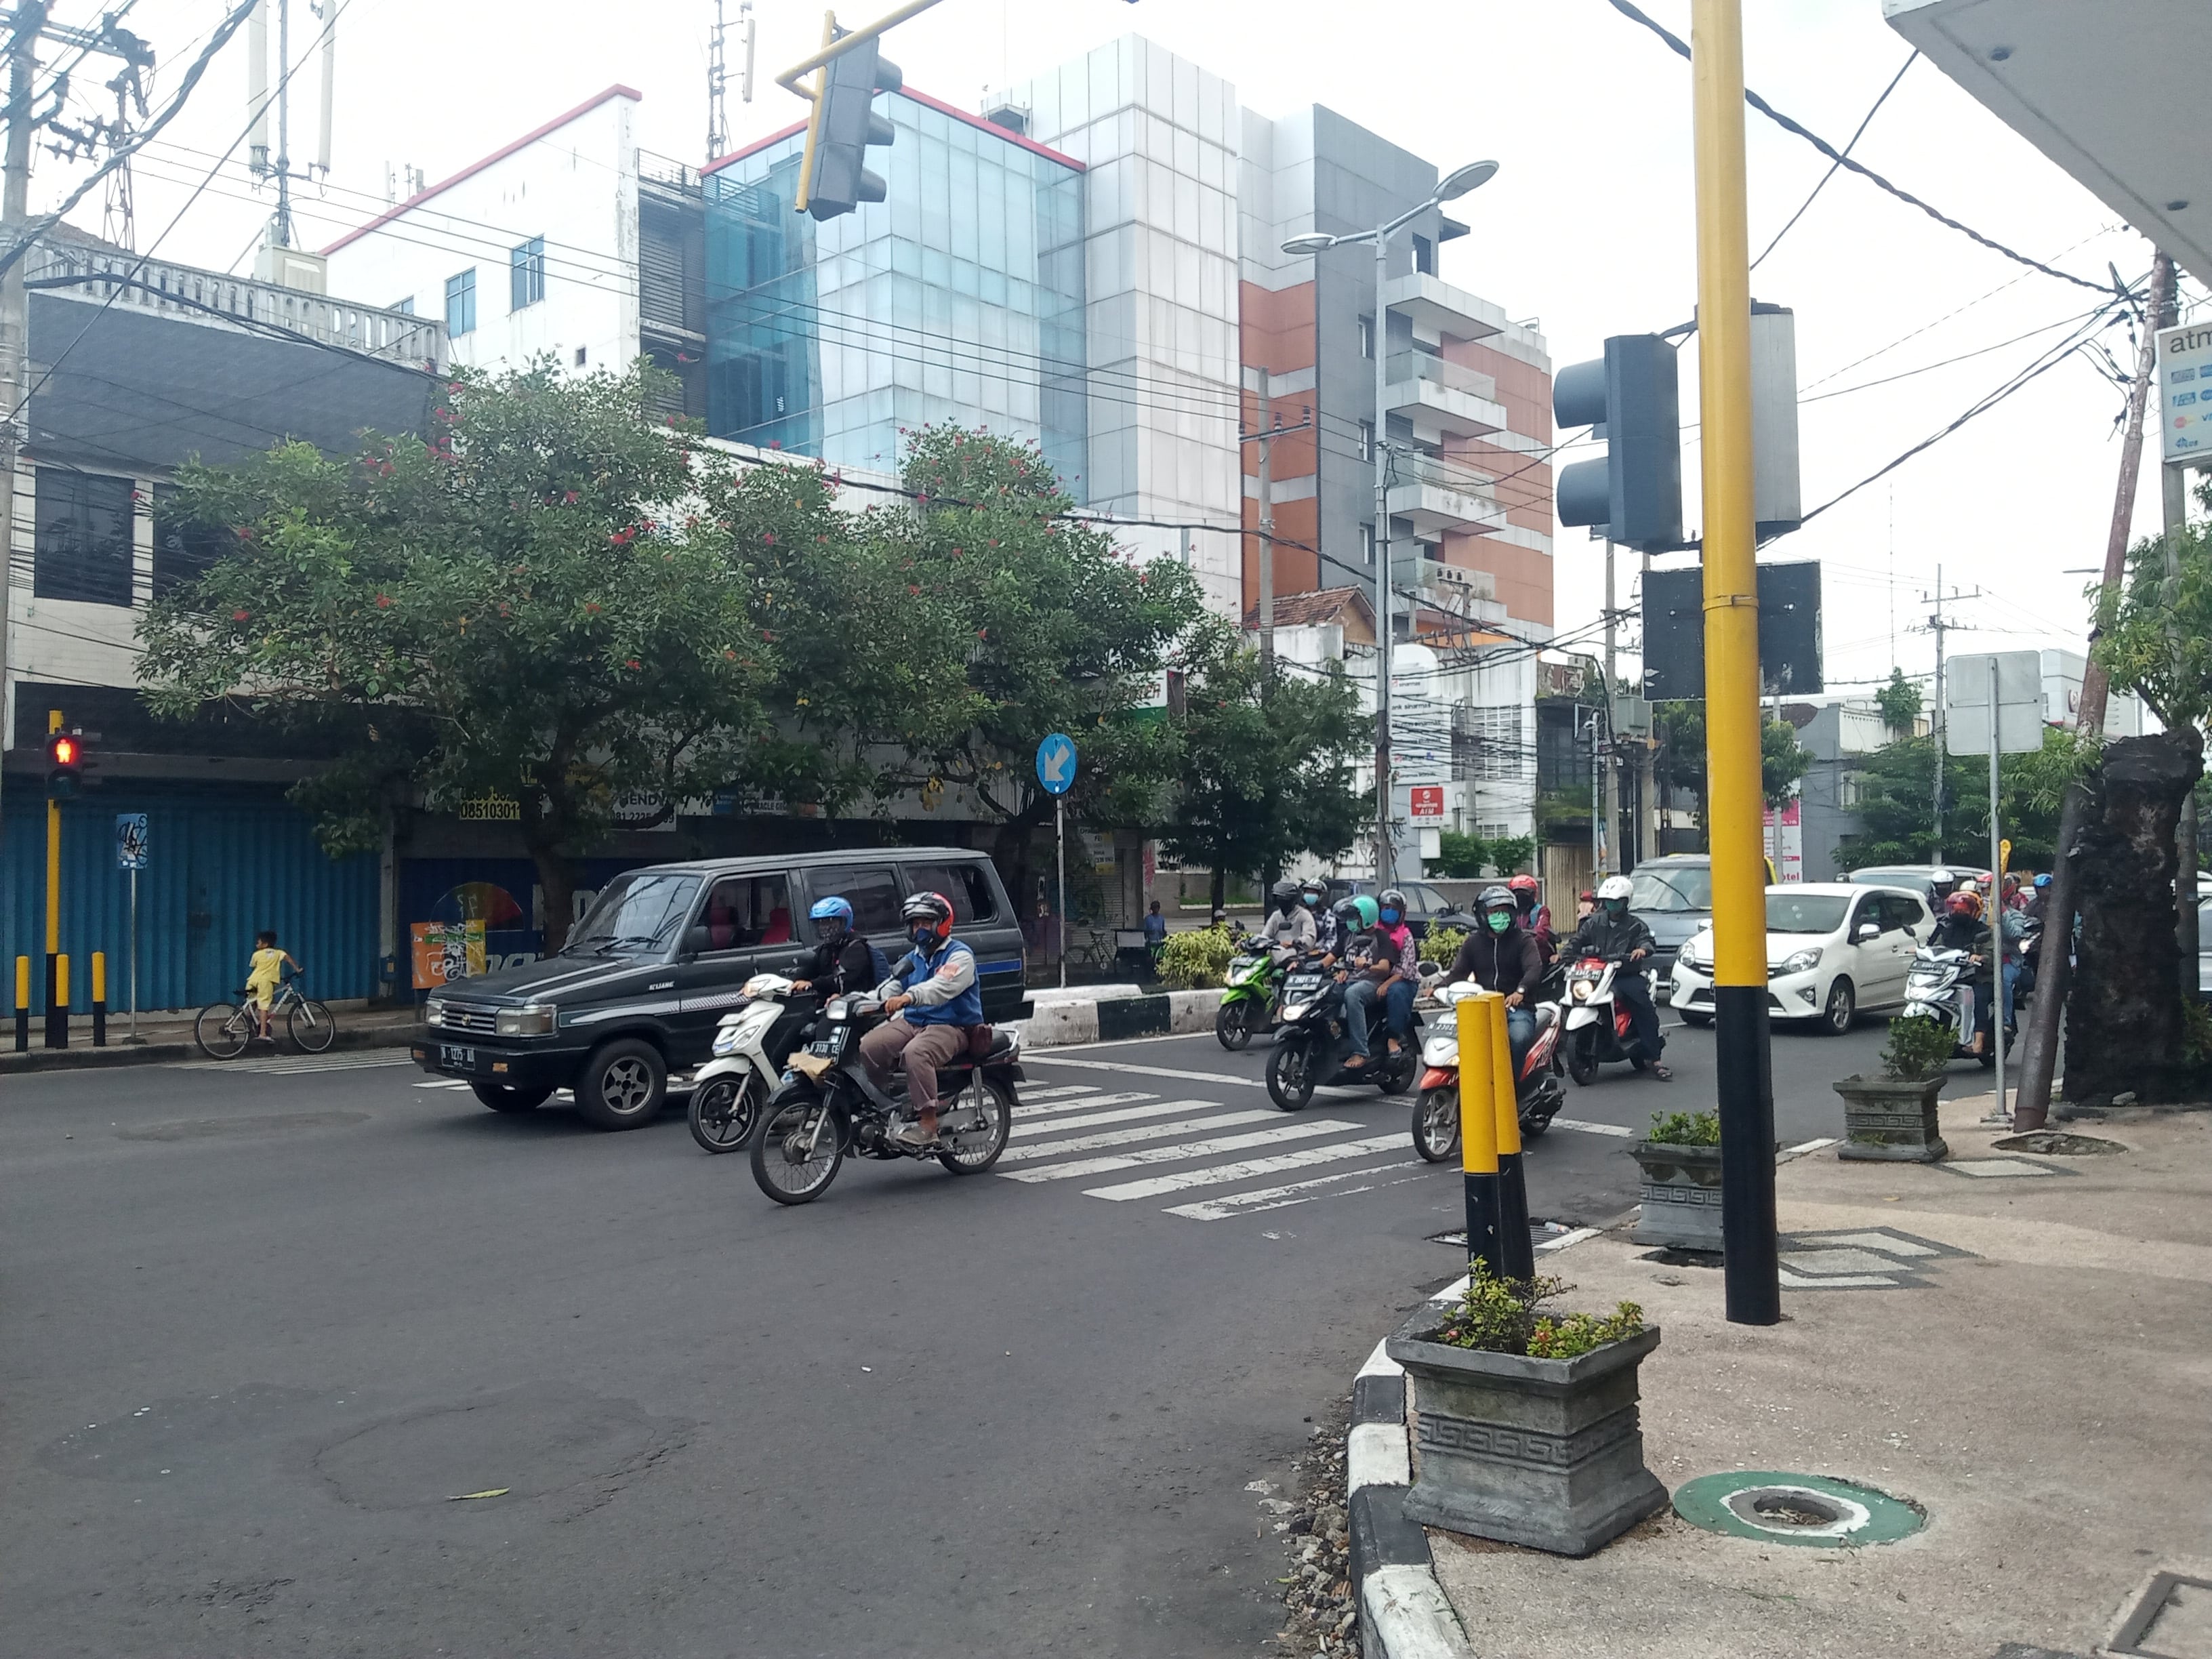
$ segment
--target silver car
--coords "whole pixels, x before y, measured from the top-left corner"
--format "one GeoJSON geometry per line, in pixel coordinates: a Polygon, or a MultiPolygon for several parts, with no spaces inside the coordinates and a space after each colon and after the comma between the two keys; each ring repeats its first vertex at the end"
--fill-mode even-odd
{"type": "Polygon", "coordinates": [[[1630,912],[1650,928],[1656,947],[1652,964],[1662,991],[1669,985],[1674,964],[1682,945],[1711,922],[1711,856],[1703,854],[1668,855],[1641,861],[1631,874],[1630,912]]]}

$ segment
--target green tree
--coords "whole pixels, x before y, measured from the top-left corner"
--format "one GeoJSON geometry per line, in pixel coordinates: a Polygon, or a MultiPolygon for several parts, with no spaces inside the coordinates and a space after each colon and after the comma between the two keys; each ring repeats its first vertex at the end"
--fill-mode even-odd
{"type": "MultiPolygon", "coordinates": [[[[1836,855],[1846,869],[1876,864],[1928,862],[1933,851],[1933,780],[1937,740],[1930,735],[1896,741],[1866,758],[1859,774],[1861,833],[1845,837],[1836,855]]],[[[2019,869],[2047,870],[2054,859],[2058,815],[2066,784],[2077,775],[2087,752],[2071,732],[2047,728],[2042,749],[2035,753],[2005,757],[2001,769],[2000,820],[2002,835],[2013,842],[2012,865],[2019,869]]],[[[1940,859],[1984,868],[1989,861],[1987,763],[1981,757],[1946,757],[1944,760],[1945,832],[1940,859]]]]}
{"type": "Polygon", "coordinates": [[[1788,799],[1814,761],[1813,754],[1798,741],[1796,728],[1784,721],[1768,720],[1763,725],[1761,738],[1761,770],[1763,795],[1767,806],[1778,808],[1788,799]]]}
{"type": "Polygon", "coordinates": [[[441,810],[485,795],[511,799],[545,894],[549,950],[566,938],[575,857],[603,838],[617,799],[642,793],[671,813],[678,801],[761,769],[771,778],[809,769],[772,720],[767,700],[777,670],[775,630],[757,622],[754,549],[830,533],[834,514],[818,476],[761,468],[750,478],[680,427],[655,427],[643,416],[648,372],[565,379],[545,364],[492,378],[457,373],[425,439],[371,437],[360,455],[335,459],[295,443],[231,467],[183,469],[180,510],[203,526],[228,527],[231,552],[149,609],[140,627],[142,674],[155,707],[178,715],[222,698],[289,726],[351,715],[339,753],[295,790],[332,854],[376,845],[389,805],[410,788],[441,810]]]}
{"type": "Polygon", "coordinates": [[[1893,666],[1889,681],[1877,690],[1875,699],[1886,729],[1899,738],[1913,736],[1923,705],[1922,693],[1917,683],[1906,679],[1900,668],[1893,666]]]}
{"type": "Polygon", "coordinates": [[[1211,617],[1193,629],[1177,656],[1183,684],[1183,713],[1172,722],[1178,768],[1175,805],[1160,836],[1170,855],[1212,871],[1212,903],[1221,905],[1230,875],[1270,875],[1301,853],[1333,860],[1372,824],[1371,805],[1353,782],[1352,762],[1371,738],[1372,723],[1361,714],[1358,690],[1339,670],[1316,675],[1278,670],[1270,681],[1255,653],[1229,623],[1211,617]]]}
{"type": "Polygon", "coordinates": [[[1492,861],[1489,841],[1477,834],[1445,830],[1439,832],[1439,856],[1425,861],[1425,872],[1431,876],[1455,879],[1479,879],[1492,861]]]}

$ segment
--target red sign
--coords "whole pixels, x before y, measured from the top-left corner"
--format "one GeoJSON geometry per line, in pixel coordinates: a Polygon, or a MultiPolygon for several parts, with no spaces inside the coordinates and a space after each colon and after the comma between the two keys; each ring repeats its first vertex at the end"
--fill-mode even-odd
{"type": "Polygon", "coordinates": [[[1414,823],[1429,822],[1441,823],[1444,816],[1443,789],[1442,786],[1413,786],[1409,791],[1409,819],[1414,823]]]}

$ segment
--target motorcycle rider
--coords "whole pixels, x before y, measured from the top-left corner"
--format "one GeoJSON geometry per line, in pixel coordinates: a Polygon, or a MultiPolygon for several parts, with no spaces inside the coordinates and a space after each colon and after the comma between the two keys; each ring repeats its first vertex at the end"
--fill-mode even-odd
{"type": "Polygon", "coordinates": [[[1622,875],[1607,877],[1594,891],[1595,908],[1562,947],[1561,957],[1569,960],[1585,956],[1619,960],[1624,966],[1613,980],[1613,994],[1629,1012],[1632,1036],[1645,1054],[1652,1077],[1670,1081],[1673,1073],[1662,1060],[1664,1040],[1645,976],[1634,965],[1650,956],[1656,943],[1648,926],[1630,912],[1631,882],[1622,875]]]}
{"type": "Polygon", "coordinates": [[[1481,927],[1468,933],[1456,952],[1446,975],[1446,984],[1471,981],[1485,989],[1503,994],[1506,999],[1506,1015],[1514,1075],[1518,1079],[1522,1064],[1536,1030],[1535,1018],[1526,1005],[1535,1000],[1547,969],[1547,957],[1537,938],[1520,926],[1520,907],[1509,888],[1492,886],[1481,892],[1475,904],[1481,927]]]}
{"type": "Polygon", "coordinates": [[[800,976],[794,981],[794,991],[805,992],[822,983],[825,996],[834,996],[875,985],[879,974],[875,954],[866,938],[853,930],[854,914],[849,902],[840,896],[820,899],[810,908],[809,915],[815,926],[817,941],[811,954],[797,966],[800,976]]]}
{"type": "Polygon", "coordinates": [[[1340,914],[1345,905],[1329,906],[1327,902],[1327,884],[1319,878],[1309,878],[1300,885],[1300,902],[1311,913],[1316,927],[1316,946],[1330,963],[1340,954],[1349,934],[1340,914]]]}
{"type": "Polygon", "coordinates": [[[1301,888],[1297,883],[1285,879],[1276,883],[1269,893],[1274,906],[1257,934],[1263,946],[1310,949],[1316,940],[1317,932],[1313,916],[1301,902],[1301,888]]]}
{"type": "Polygon", "coordinates": [[[872,1084],[888,1095],[893,1065],[903,1053],[908,1081],[908,1109],[917,1115],[891,1135],[892,1143],[911,1150],[927,1149],[939,1139],[937,1068],[953,1060],[968,1046],[970,1030],[984,1024],[975,957],[967,944],[951,937],[953,914],[950,902],[940,893],[923,891],[907,899],[901,914],[913,946],[875,990],[890,1018],[862,1038],[859,1053],[872,1084]]]}
{"type": "Polygon", "coordinates": [[[1552,917],[1548,906],[1540,904],[1540,884],[1533,875],[1524,873],[1510,877],[1504,884],[1516,901],[1521,927],[1533,936],[1548,962],[1555,942],[1552,917]]]}
{"type": "Polygon", "coordinates": [[[1995,1005],[1991,992],[1994,984],[1992,935],[1983,918],[1980,896],[1968,887],[1950,894],[1945,902],[1945,913],[1932,931],[1927,944],[1933,949],[1964,951],[1971,957],[1972,971],[1968,988],[1971,993],[1972,1035],[1969,1048],[1977,1057],[1982,1053],[1995,1005]]]}
{"type": "Polygon", "coordinates": [[[1417,946],[1405,922],[1406,896],[1400,890],[1389,889],[1382,893],[1380,902],[1363,895],[1350,900],[1365,930],[1346,950],[1353,978],[1346,988],[1345,1003],[1351,1053],[1344,1068],[1348,1072],[1364,1071],[1370,1065],[1369,1042],[1375,1004],[1383,1004],[1389,1043],[1401,1046],[1410,1033],[1413,1005],[1419,976],[1417,946]]]}

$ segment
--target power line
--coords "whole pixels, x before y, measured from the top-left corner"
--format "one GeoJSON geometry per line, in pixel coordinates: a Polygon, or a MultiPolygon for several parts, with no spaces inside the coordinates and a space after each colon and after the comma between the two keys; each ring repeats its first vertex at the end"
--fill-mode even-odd
{"type": "Polygon", "coordinates": [[[1878,112],[1920,55],[1916,46],[1891,81],[1874,102],[1839,155],[1824,173],[1802,205],[1779,229],[1763,252],[1751,262],[1750,269],[1755,270],[1808,211],[1841,167],[1844,157],[1850,154],[1878,112]]]}

